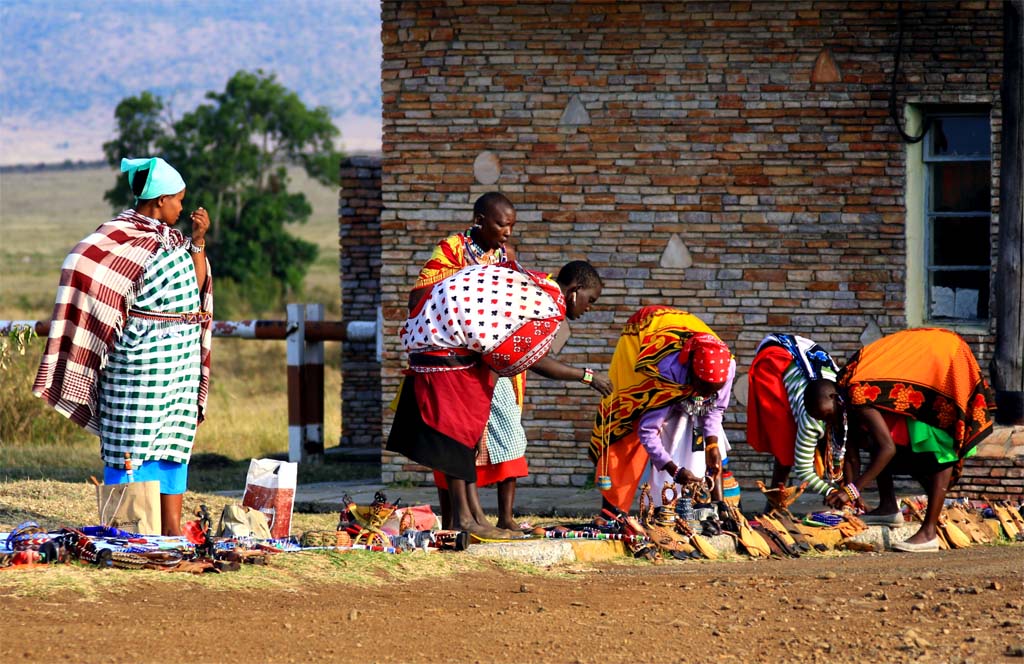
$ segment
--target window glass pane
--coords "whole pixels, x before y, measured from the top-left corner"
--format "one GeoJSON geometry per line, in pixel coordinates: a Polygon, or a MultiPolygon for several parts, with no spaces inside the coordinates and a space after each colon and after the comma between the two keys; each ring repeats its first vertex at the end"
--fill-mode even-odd
{"type": "Polygon", "coordinates": [[[962,265],[971,265],[986,266],[990,265],[990,235],[988,218],[972,217],[968,218],[933,218],[932,251],[932,265],[939,266],[962,265]]]}
{"type": "Polygon", "coordinates": [[[979,320],[988,318],[989,284],[989,271],[932,271],[930,319],[979,320]]]}
{"type": "Polygon", "coordinates": [[[990,211],[990,162],[937,162],[930,165],[932,176],[932,212],[963,212],[967,211],[986,212],[990,211]]]}
{"type": "Polygon", "coordinates": [[[988,157],[991,151],[988,116],[960,116],[958,117],[933,117],[929,135],[929,143],[932,155],[946,157],[961,156],[988,157]]]}

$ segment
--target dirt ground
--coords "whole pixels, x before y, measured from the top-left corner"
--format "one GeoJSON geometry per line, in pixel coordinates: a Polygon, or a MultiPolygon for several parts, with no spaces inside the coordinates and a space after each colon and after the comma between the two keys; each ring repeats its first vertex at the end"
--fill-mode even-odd
{"type": "Polygon", "coordinates": [[[538,574],[513,572],[502,568],[453,577],[363,588],[327,584],[301,591],[175,590],[171,584],[156,584],[103,594],[98,600],[60,594],[43,599],[1,598],[0,661],[281,662],[451,662],[800,661],[969,662],[1024,661],[1024,546],[994,546],[931,554],[866,554],[786,560],[710,563],[671,561],[656,567],[646,563],[577,567],[538,574]]]}

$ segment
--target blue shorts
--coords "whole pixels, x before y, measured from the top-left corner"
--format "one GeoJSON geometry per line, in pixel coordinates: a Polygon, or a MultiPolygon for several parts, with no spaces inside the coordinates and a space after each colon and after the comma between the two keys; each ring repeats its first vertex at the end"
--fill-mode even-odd
{"type": "MultiPolygon", "coordinates": [[[[151,481],[156,480],[160,482],[160,493],[173,495],[182,494],[186,491],[188,465],[181,463],[163,460],[153,460],[151,461],[143,461],[138,468],[133,469],[132,481],[151,481]]],[[[104,484],[119,484],[128,482],[128,476],[124,469],[105,466],[104,479],[104,484]]]]}

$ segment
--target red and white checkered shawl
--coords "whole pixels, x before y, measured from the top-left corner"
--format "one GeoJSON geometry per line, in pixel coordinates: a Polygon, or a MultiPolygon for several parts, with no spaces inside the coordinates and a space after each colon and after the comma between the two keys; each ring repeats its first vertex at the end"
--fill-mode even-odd
{"type": "MultiPolygon", "coordinates": [[[[131,210],[126,210],[77,244],[64,261],[48,338],[40,366],[33,387],[33,393],[67,417],[93,434],[99,435],[97,399],[99,375],[106,363],[109,350],[120,334],[146,266],[161,248],[169,250],[189,244],[190,240],[179,231],[131,210]]],[[[212,321],[201,322],[201,374],[199,390],[199,420],[203,421],[208,393],[212,336],[212,321]]],[[[208,277],[199,293],[203,311],[212,311],[212,278],[208,277]]]]}

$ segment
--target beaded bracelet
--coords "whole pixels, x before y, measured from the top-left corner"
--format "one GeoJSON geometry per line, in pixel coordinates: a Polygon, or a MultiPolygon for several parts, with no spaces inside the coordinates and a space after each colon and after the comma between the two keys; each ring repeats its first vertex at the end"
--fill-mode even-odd
{"type": "Polygon", "coordinates": [[[860,493],[856,486],[852,484],[843,485],[843,489],[849,498],[851,502],[855,503],[860,497],[860,493]]]}
{"type": "Polygon", "coordinates": [[[583,369],[584,373],[580,381],[582,383],[589,386],[591,385],[594,377],[594,371],[588,367],[583,369]]]}

